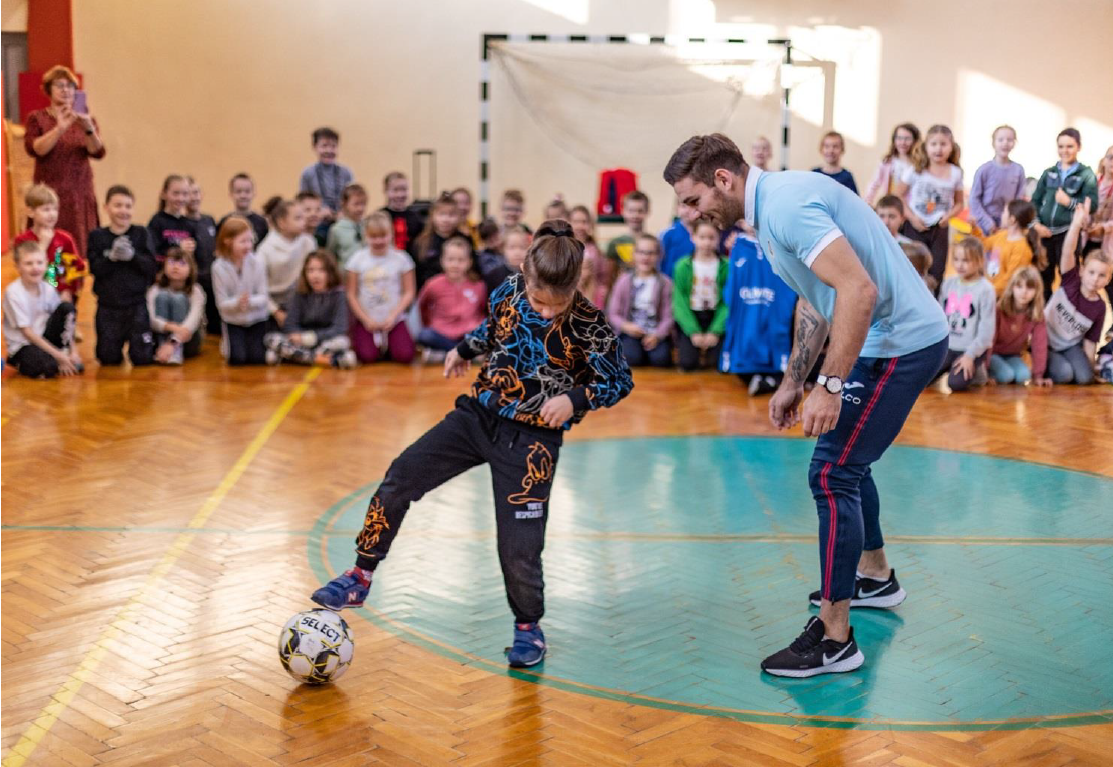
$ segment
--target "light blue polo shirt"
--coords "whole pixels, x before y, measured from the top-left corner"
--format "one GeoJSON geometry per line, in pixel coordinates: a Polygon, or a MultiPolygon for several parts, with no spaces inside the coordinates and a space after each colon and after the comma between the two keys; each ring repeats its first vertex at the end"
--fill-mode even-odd
{"type": "Polygon", "coordinates": [[[868,205],[844,186],[821,174],[799,171],[765,172],[750,166],[745,187],[745,220],[756,229],[758,238],[775,272],[829,321],[833,319],[836,291],[816,277],[810,266],[823,249],[839,237],[844,235],[879,291],[867,337],[860,354],[864,357],[893,357],[905,355],[933,345],[948,336],[949,328],[944,312],[884,224],[868,205]]]}

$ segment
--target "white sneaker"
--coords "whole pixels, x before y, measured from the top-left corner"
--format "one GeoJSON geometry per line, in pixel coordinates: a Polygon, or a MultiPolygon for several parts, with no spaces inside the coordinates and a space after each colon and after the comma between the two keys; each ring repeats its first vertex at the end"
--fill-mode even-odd
{"type": "Polygon", "coordinates": [[[271,349],[265,349],[265,363],[268,365],[276,365],[280,363],[280,358],[278,354],[275,350],[271,349]]]}

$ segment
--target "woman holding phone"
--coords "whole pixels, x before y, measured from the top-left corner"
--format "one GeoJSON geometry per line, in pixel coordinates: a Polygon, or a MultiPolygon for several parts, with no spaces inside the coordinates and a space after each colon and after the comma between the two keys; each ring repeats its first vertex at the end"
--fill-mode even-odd
{"type": "Polygon", "coordinates": [[[96,121],[89,115],[83,92],[79,92],[76,75],[67,67],[58,64],[43,75],[42,87],[50,99],[49,107],[28,114],[25,138],[25,150],[35,159],[34,182],[49,185],[59,196],[59,214],[57,226],[71,233],[81,255],[85,254],[88,235],[99,223],[90,158],[99,159],[105,156],[105,148],[100,137],[96,121]]]}

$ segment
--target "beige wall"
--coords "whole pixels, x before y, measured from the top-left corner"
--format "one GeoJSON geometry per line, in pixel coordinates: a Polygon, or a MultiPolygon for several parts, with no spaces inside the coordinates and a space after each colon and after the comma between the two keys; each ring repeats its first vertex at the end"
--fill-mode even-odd
{"type": "Polygon", "coordinates": [[[6,0],[3,4],[0,14],[0,24],[3,32],[27,32],[27,8],[28,4],[27,0],[6,0]]]}
{"type": "MultiPolygon", "coordinates": [[[[297,0],[196,0],[186,3],[139,0],[74,2],[75,64],[85,74],[91,109],[100,123],[109,153],[96,167],[99,191],[119,181],[135,188],[142,217],[152,214],[162,176],[174,171],[195,174],[207,190],[206,208],[218,216],[229,208],[225,190],[229,175],[244,169],[256,177],[260,200],[273,193],[293,194],[300,169],[313,160],[308,134],[319,124],[331,124],[342,133],[341,159],[379,196],[379,179],[390,169],[409,171],[411,149],[426,146],[438,150],[438,186],[477,185],[478,57],[480,35],[484,31],[791,35],[799,58],[835,61],[835,127],[848,134],[847,166],[865,183],[895,121],[949,122],[967,148],[963,161],[969,172],[989,156],[987,128],[1007,119],[1019,129],[1018,157],[1034,173],[1054,160],[1054,135],[1063,124],[1076,123],[1084,131],[1084,159],[1092,163],[1113,139],[1113,99],[1098,99],[1099,83],[1108,95],[1113,52],[1098,31],[1113,29],[1113,4],[1102,0],[1073,0],[1071,23],[1063,25],[1053,3],[1019,0],[1009,3],[938,0],[928,16],[922,3],[743,0],[614,0],[407,0],[333,0],[311,4],[297,0]]],[[[817,160],[814,143],[823,128],[822,85],[813,79],[795,92],[793,167],[808,167],[817,160]]],[[[543,199],[555,191],[549,169],[559,157],[519,157],[517,183],[526,190],[530,219],[537,220],[543,199]]],[[[657,199],[653,224],[663,225],[672,201],[657,199]]],[[[642,176],[659,176],[660,168],[645,168],[642,176]]]]}

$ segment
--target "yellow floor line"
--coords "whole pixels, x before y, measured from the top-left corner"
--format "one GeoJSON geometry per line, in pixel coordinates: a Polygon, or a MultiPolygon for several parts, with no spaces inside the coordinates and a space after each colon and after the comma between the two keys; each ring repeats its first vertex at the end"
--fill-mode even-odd
{"type": "MultiPolygon", "coordinates": [[[[184,532],[179,534],[149,574],[141,589],[124,605],[75,670],[52,696],[51,700],[23,733],[17,743],[3,760],[3,767],[21,767],[35,750],[62,713],[70,704],[86,680],[108,653],[111,643],[123,633],[121,627],[135,620],[142,609],[144,600],[151,594],[196,536],[196,532],[184,532]]],[[[287,396],[260,430],[188,524],[187,529],[202,528],[271,436],[318,376],[323,368],[314,367],[287,396]]]]}

